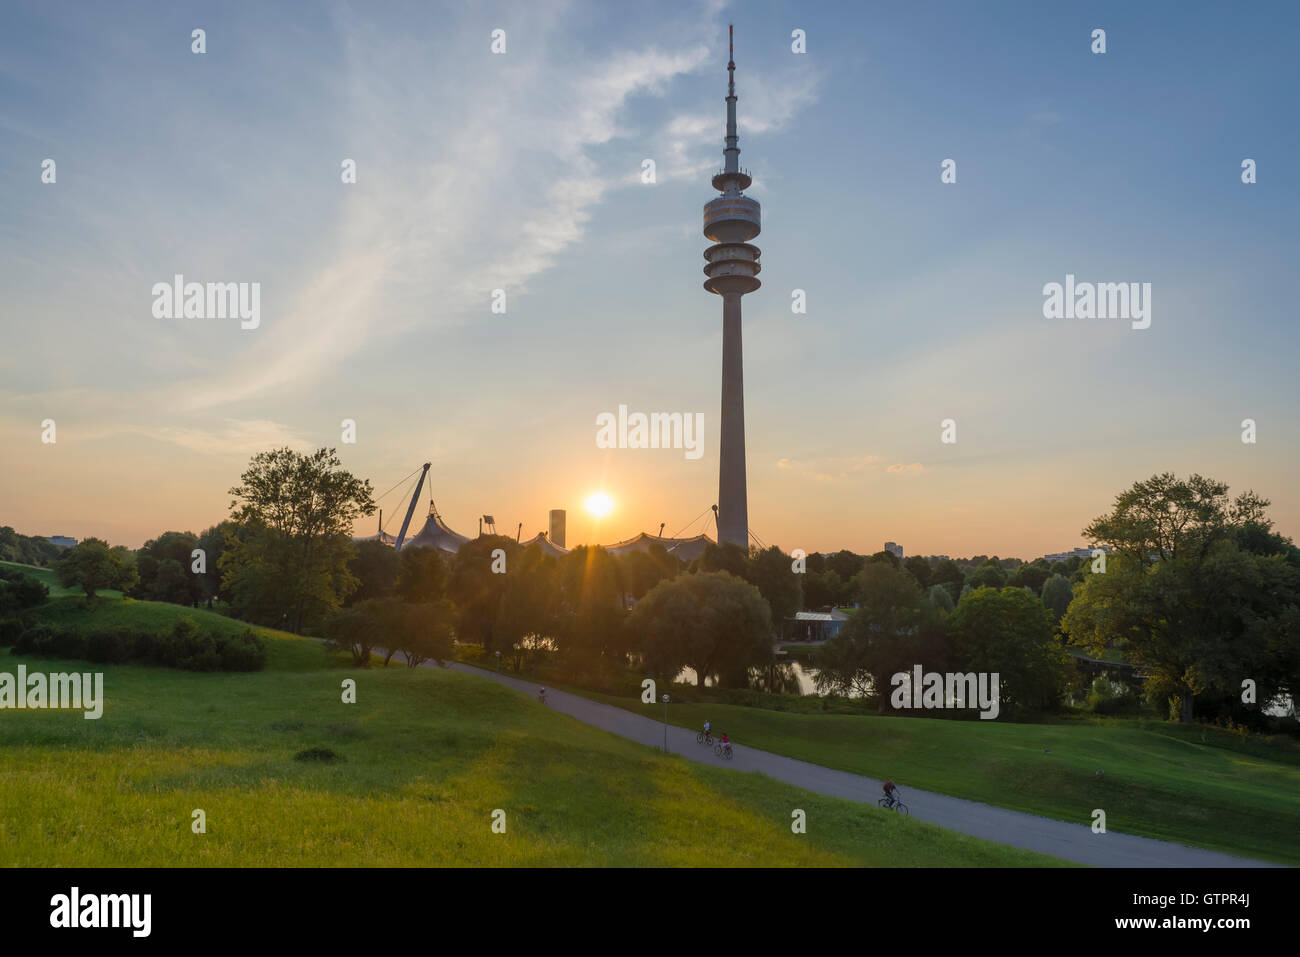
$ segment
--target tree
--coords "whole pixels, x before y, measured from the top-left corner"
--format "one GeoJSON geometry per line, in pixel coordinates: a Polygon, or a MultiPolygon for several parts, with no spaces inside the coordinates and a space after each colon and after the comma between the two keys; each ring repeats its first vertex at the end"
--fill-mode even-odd
{"type": "Polygon", "coordinates": [[[439,599],[434,601],[416,603],[392,602],[390,646],[403,653],[409,667],[414,668],[430,660],[436,661],[440,667],[445,667],[445,662],[454,656],[454,639],[455,609],[448,600],[439,599]]]}
{"type": "Polygon", "coordinates": [[[123,546],[110,547],[105,541],[91,537],[70,548],[55,564],[54,570],[59,583],[65,587],[81,588],[86,596],[87,604],[94,604],[97,591],[108,589],[127,591],[137,582],[138,576],[134,556],[123,546]]]}
{"type": "Polygon", "coordinates": [[[928,561],[924,557],[913,555],[905,560],[903,565],[913,576],[922,588],[928,588],[931,584],[932,570],[928,561]]]}
{"type": "Polygon", "coordinates": [[[397,569],[395,578],[394,593],[403,601],[414,603],[438,601],[445,596],[449,574],[448,565],[438,548],[403,548],[397,555],[397,569]]]}
{"type": "Polygon", "coordinates": [[[559,560],[557,574],[560,592],[559,626],[556,631],[560,654],[572,663],[603,670],[626,664],[628,652],[631,648],[630,637],[625,630],[624,589],[617,560],[601,546],[578,546],[559,560]]]}
{"type": "Polygon", "coordinates": [[[1296,661],[1300,659],[1300,573],[1289,541],[1273,534],[1264,512],[1269,503],[1248,490],[1230,501],[1226,484],[1194,474],[1185,481],[1167,472],[1134,485],[1117,496],[1113,511],[1094,520],[1082,533],[1111,549],[1104,574],[1087,574],[1060,627],[1070,640],[1098,654],[1122,641],[1128,658],[1148,674],[1148,696],[1167,698],[1181,722],[1193,721],[1197,696],[1222,702],[1239,694],[1246,677],[1258,683],[1261,702],[1274,695],[1296,690],[1296,661]],[[1257,546],[1272,555],[1253,552],[1242,544],[1257,546]]]}
{"type": "Polygon", "coordinates": [[[774,628],[779,629],[785,620],[792,617],[803,603],[802,575],[793,572],[791,557],[774,545],[761,551],[757,551],[751,556],[744,578],[758,589],[768,603],[774,628]]]}
{"type": "Polygon", "coordinates": [[[865,558],[848,550],[842,550],[834,554],[827,556],[825,562],[826,569],[834,571],[840,579],[847,582],[852,580],[862,568],[866,562],[865,558]]]}
{"type": "Polygon", "coordinates": [[[500,648],[493,640],[494,627],[511,569],[518,558],[520,550],[514,539],[498,535],[483,535],[462,545],[452,559],[445,592],[457,608],[456,634],[461,641],[480,643],[489,653],[496,650],[508,651],[510,647],[500,648]],[[494,563],[500,567],[493,554],[498,549],[503,550],[506,573],[493,572],[494,563]]]}
{"type": "Polygon", "coordinates": [[[697,686],[702,687],[708,679],[718,686],[744,687],[751,669],[765,666],[773,660],[770,608],[756,588],[725,571],[684,574],[656,585],[634,608],[629,620],[629,630],[640,642],[648,669],[668,682],[686,667],[695,669],[697,686]]]}
{"type": "Polygon", "coordinates": [[[951,613],[955,608],[955,603],[948,589],[943,585],[936,584],[930,587],[927,592],[927,597],[932,606],[938,611],[944,613],[951,613]]]}
{"type": "Polygon", "coordinates": [[[383,624],[375,610],[376,599],[333,612],[325,624],[325,636],[329,647],[334,650],[350,652],[354,665],[363,667],[368,665],[374,649],[382,638],[383,624]]]}
{"type": "Polygon", "coordinates": [[[206,572],[197,576],[200,587],[200,594],[204,596],[210,605],[214,599],[223,602],[230,603],[233,597],[232,591],[223,584],[220,568],[221,559],[225,552],[227,542],[239,537],[240,529],[237,524],[229,520],[225,520],[207,529],[199,535],[197,547],[203,550],[205,555],[206,572]]]}
{"type": "Polygon", "coordinates": [[[966,583],[974,589],[978,589],[983,587],[1000,588],[1007,584],[1008,577],[1005,571],[993,559],[976,567],[966,579],[966,583]]]}
{"type": "Polygon", "coordinates": [[[559,632],[561,619],[557,559],[544,553],[534,544],[523,551],[507,578],[492,632],[492,644],[495,648],[512,653],[515,671],[521,670],[526,656],[533,662],[553,646],[552,640],[559,632]]]}
{"type": "Polygon", "coordinates": [[[358,587],[346,598],[345,605],[352,605],[368,600],[392,596],[397,581],[401,556],[420,554],[424,549],[406,549],[399,553],[392,546],[377,540],[365,540],[355,543],[353,554],[349,561],[349,572],[358,581],[358,587]]]}
{"type": "Polygon", "coordinates": [[[1020,564],[1012,576],[1009,583],[1019,587],[1027,587],[1033,590],[1035,594],[1040,594],[1043,586],[1051,574],[1046,561],[1041,558],[1031,563],[1020,564]]]}
{"type": "Polygon", "coordinates": [[[749,564],[749,557],[747,551],[739,545],[728,542],[711,543],[706,546],[696,564],[696,570],[706,572],[725,571],[737,577],[745,577],[749,564]]]}
{"type": "Polygon", "coordinates": [[[130,597],[193,606],[203,599],[205,592],[199,577],[190,571],[194,550],[198,545],[198,537],[191,532],[168,531],[146,542],[136,553],[139,580],[131,591],[130,597]]]}
{"type": "Polygon", "coordinates": [[[942,559],[936,566],[930,579],[931,584],[943,584],[947,586],[950,594],[955,601],[965,581],[965,577],[960,567],[952,559],[942,559]]]}
{"type": "Polygon", "coordinates": [[[977,588],[961,600],[950,619],[952,664],[954,671],[999,674],[999,701],[1005,709],[1049,710],[1058,706],[1064,694],[1067,676],[1068,655],[1055,639],[1051,615],[1037,597],[1020,587],[1009,586],[1001,589],[977,588]]]}
{"type": "Polygon", "coordinates": [[[1073,597],[1073,585],[1070,579],[1060,574],[1053,574],[1043,584],[1041,594],[1041,600],[1052,614],[1054,624],[1059,624],[1067,609],[1073,597]]]}
{"type": "Polygon", "coordinates": [[[241,484],[232,488],[231,517],[241,528],[241,534],[228,542],[220,563],[224,584],[231,590],[235,608],[243,615],[268,623],[284,625],[301,634],[305,623],[318,624],[352,592],[358,583],[347,567],[353,553],[350,531],[357,518],[374,513],[371,484],[343,470],[334,449],[319,449],[310,455],[283,448],[255,455],[241,478],[241,484]]]}
{"type": "Polygon", "coordinates": [[[878,711],[885,711],[892,674],[909,671],[917,664],[931,669],[940,668],[946,657],[946,642],[940,617],[910,573],[887,562],[871,562],[864,567],[857,580],[861,606],[840,631],[819,650],[816,657],[818,672],[815,680],[819,693],[876,695],[878,711]]]}

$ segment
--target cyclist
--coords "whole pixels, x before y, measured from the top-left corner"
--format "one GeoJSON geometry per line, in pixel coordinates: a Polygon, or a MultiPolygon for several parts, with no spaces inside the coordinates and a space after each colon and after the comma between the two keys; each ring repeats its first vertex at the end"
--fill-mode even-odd
{"type": "Polygon", "coordinates": [[[722,733],[719,739],[719,743],[724,752],[733,749],[729,738],[726,733],[722,733]]]}
{"type": "Polygon", "coordinates": [[[706,720],[703,727],[703,731],[706,737],[711,736],[711,721],[706,720]]]}
{"type": "Polygon", "coordinates": [[[888,800],[888,807],[892,808],[897,801],[896,793],[898,787],[891,781],[886,781],[883,786],[883,790],[888,800]]]}
{"type": "Polygon", "coordinates": [[[541,687],[538,695],[539,699],[543,704],[546,700],[546,691],[545,687],[541,687]]]}

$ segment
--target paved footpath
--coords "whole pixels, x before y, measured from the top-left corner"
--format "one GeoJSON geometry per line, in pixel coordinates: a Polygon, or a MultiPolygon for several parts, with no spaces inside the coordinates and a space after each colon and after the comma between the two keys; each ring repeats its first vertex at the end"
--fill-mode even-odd
{"type": "MultiPolygon", "coordinates": [[[[1164,841],[1120,833],[1094,834],[1087,824],[1060,821],[903,786],[900,791],[912,817],[993,842],[1034,851],[1088,865],[1106,867],[1270,867],[1279,865],[1164,841]]],[[[695,740],[696,731],[671,725],[667,729],[668,750],[691,760],[746,771],[754,771],[813,792],[875,805],[882,792],[882,781],[739,745],[734,748],[734,758],[727,763],[695,740]]],[[[548,687],[547,703],[551,708],[593,726],[651,747],[664,748],[664,723],[619,708],[548,687]]],[[[539,684],[454,662],[450,668],[494,680],[536,698],[539,684]]]]}

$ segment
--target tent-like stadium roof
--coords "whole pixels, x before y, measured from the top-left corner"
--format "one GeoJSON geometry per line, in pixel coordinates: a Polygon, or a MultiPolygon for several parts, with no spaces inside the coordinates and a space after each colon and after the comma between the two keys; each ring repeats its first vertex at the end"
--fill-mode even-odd
{"type": "Polygon", "coordinates": [[[669,554],[684,561],[692,561],[699,557],[709,544],[713,544],[713,540],[702,534],[686,538],[675,538],[654,536],[644,532],[633,538],[605,546],[606,550],[612,554],[621,555],[631,551],[648,551],[652,544],[661,544],[669,554]]]}
{"type": "Polygon", "coordinates": [[[462,545],[471,539],[453,531],[446,525],[436,511],[434,504],[430,502],[429,514],[424,526],[418,534],[404,543],[404,547],[433,547],[449,553],[456,553],[462,545]]]}
{"type": "Polygon", "coordinates": [[[531,539],[520,543],[520,547],[525,548],[535,544],[539,546],[543,554],[554,556],[558,557],[567,554],[569,550],[556,545],[550,541],[546,532],[540,532],[531,539]]]}

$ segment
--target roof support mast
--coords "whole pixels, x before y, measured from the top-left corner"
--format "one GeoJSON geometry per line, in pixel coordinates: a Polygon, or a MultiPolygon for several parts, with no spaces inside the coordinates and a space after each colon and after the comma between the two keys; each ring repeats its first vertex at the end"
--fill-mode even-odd
{"type": "Polygon", "coordinates": [[[395,550],[400,551],[402,546],[425,480],[432,463],[425,463],[415,489],[395,543],[395,550]]]}

